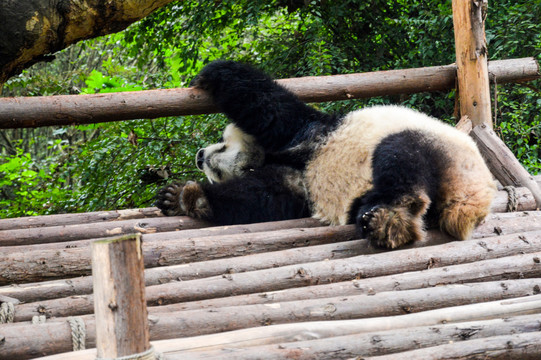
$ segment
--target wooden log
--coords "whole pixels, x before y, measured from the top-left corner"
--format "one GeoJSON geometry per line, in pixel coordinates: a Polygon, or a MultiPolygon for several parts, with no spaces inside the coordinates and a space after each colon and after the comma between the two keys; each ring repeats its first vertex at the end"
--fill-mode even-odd
{"type": "Polygon", "coordinates": [[[537,203],[537,208],[541,207],[541,190],[534,179],[524,168],[518,161],[509,149],[499,137],[493,132],[489,126],[483,124],[474,128],[471,134],[476,141],[480,150],[484,157],[488,166],[495,177],[504,187],[509,185],[519,187],[523,186],[529,189],[537,203]]]}
{"type": "MultiPolygon", "coordinates": [[[[363,294],[371,295],[384,291],[414,289],[466,282],[492,281],[509,279],[541,277],[541,265],[532,260],[541,257],[541,252],[537,252],[469,263],[385,276],[375,275],[371,278],[274,291],[280,278],[268,283],[268,289],[264,292],[255,293],[249,290],[248,283],[242,291],[234,290],[233,294],[242,293],[247,295],[226,296],[215,298],[208,294],[208,301],[198,295],[197,289],[193,298],[188,297],[195,292],[187,290],[209,285],[204,281],[189,281],[180,289],[165,284],[147,287],[147,302],[152,305],[173,304],[149,309],[151,313],[174,312],[184,310],[207,309],[244,305],[263,304],[330,297],[340,294],[344,296],[363,294]],[[177,299],[183,295],[183,301],[176,303],[172,299],[177,299]]],[[[15,305],[14,322],[29,321],[35,316],[44,315],[48,318],[90,314],[93,310],[93,295],[75,296],[15,305]]],[[[515,249],[515,253],[519,253],[520,249],[515,249]]]]}
{"type": "Polygon", "coordinates": [[[149,208],[133,209],[106,211],[100,211],[83,213],[63,214],[36,216],[31,216],[15,218],[0,219],[0,230],[6,230],[32,228],[39,227],[57,226],[81,224],[91,223],[105,221],[139,219],[143,218],[163,216],[160,210],[154,207],[149,208]]]}
{"type": "MultiPolygon", "coordinates": [[[[289,248],[344,241],[353,239],[356,235],[356,230],[352,225],[341,226],[283,230],[246,234],[225,235],[220,237],[207,237],[143,243],[144,258],[146,267],[164,266],[213,259],[223,258],[284,249],[289,248]]],[[[90,271],[90,261],[88,248],[48,249],[41,249],[37,245],[33,251],[23,250],[0,259],[0,284],[18,283],[73,276],[88,275],[90,271]]]]}
{"type": "MultiPolygon", "coordinates": [[[[296,360],[327,359],[331,360],[348,359],[386,354],[403,352],[419,348],[423,348],[451,343],[461,344],[465,340],[481,339],[490,337],[520,333],[530,333],[538,331],[541,320],[541,315],[533,313],[533,315],[521,316],[511,318],[438,325],[357,334],[319,339],[301,341],[254,347],[217,349],[213,351],[192,351],[188,353],[165,354],[168,360],[184,359],[189,355],[190,360],[235,358],[237,360],[250,359],[267,360],[290,359],[293,353],[296,360]]],[[[430,358],[426,357],[422,360],[430,358]]]]}
{"type": "Polygon", "coordinates": [[[487,59],[487,48],[484,30],[484,21],[486,16],[487,0],[452,0],[457,71],[457,75],[460,103],[460,116],[469,116],[474,127],[484,123],[492,129],[490,92],[487,59]]]}
{"type": "Polygon", "coordinates": [[[84,239],[91,239],[128,234],[136,232],[145,233],[152,233],[168,231],[176,231],[184,229],[192,229],[211,225],[209,223],[199,220],[184,216],[177,217],[162,217],[139,219],[123,220],[82,224],[25,229],[4,230],[0,231],[0,246],[12,246],[70,241],[84,239]]]}
{"type": "MultiPolygon", "coordinates": [[[[331,297],[337,294],[345,295],[372,294],[384,291],[415,289],[458,283],[490,281],[524,278],[533,278],[541,276],[541,269],[531,256],[524,254],[463,264],[403,273],[394,275],[380,276],[370,278],[326,284],[301,287],[275,291],[270,291],[195,301],[191,301],[150,308],[152,312],[169,312],[198,309],[207,309],[230,306],[257,304],[267,304],[298,300],[331,297]]],[[[15,321],[18,321],[18,317],[29,319],[34,315],[36,306],[31,307],[32,311],[28,312],[28,304],[16,306],[15,321]]],[[[70,314],[59,311],[58,316],[67,316],[70,314]]]]}
{"type": "MultiPolygon", "coordinates": [[[[232,358],[238,359],[247,358],[251,359],[262,358],[270,353],[280,359],[283,352],[284,359],[290,359],[293,354],[297,360],[312,359],[334,355],[331,359],[349,359],[361,354],[365,356],[378,355],[385,351],[397,352],[419,347],[435,346],[440,344],[514,333],[526,333],[538,331],[541,319],[539,314],[528,315],[509,317],[505,319],[497,319],[413,327],[402,329],[362,333],[331,337],[317,338],[317,333],[314,340],[307,340],[302,331],[297,332],[297,338],[292,334],[291,338],[274,345],[268,345],[248,347],[237,346],[233,343],[219,345],[219,335],[210,335],[216,342],[216,346],[206,346],[214,350],[199,351],[195,348],[182,351],[182,346],[176,346],[177,340],[163,340],[153,342],[156,350],[160,352],[169,360],[184,359],[189,358],[193,360],[201,358],[207,359],[220,353],[221,359],[232,358]],[[253,351],[257,351],[256,356],[250,357],[246,355],[253,351]],[[299,338],[306,339],[299,342],[299,338]]],[[[94,360],[96,356],[95,348],[75,353],[67,353],[54,355],[42,358],[41,360],[94,360]]]]}
{"type": "Polygon", "coordinates": [[[540,229],[541,225],[541,212],[537,211],[523,211],[525,212],[505,213],[501,213],[489,214],[485,220],[475,229],[472,238],[479,238],[490,237],[496,235],[505,235],[519,233],[523,231],[532,231],[540,229]]]}
{"type": "MultiPolygon", "coordinates": [[[[248,255],[236,258],[233,263],[229,258],[197,262],[149,269],[145,269],[145,286],[157,285],[179,280],[184,281],[231,273],[244,272],[308,262],[322,261],[326,259],[336,259],[345,258],[366,253],[367,242],[363,240],[354,240],[350,241],[305,247],[248,255]]],[[[0,301],[2,301],[2,296],[9,297],[28,303],[92,293],[92,276],[87,276],[70,279],[64,279],[35,283],[11,285],[0,288],[0,301]]]]}
{"type": "MultiPolygon", "coordinates": [[[[206,310],[194,311],[187,311],[177,314],[154,315],[150,317],[150,328],[151,340],[168,339],[182,337],[186,338],[177,340],[177,349],[196,348],[204,351],[203,344],[214,346],[224,344],[242,346],[275,343],[295,338],[303,340],[303,335],[324,337],[337,336],[361,332],[386,330],[433,324],[518,315],[539,312],[541,308],[541,295],[534,295],[523,298],[472,304],[469,295],[457,293],[455,301],[462,298],[466,305],[443,308],[389,317],[377,317],[349,320],[318,321],[307,323],[299,323],[297,319],[292,319],[295,323],[266,326],[219,334],[192,338],[186,337],[198,334],[209,334],[213,331],[222,331],[229,328],[239,328],[246,326],[236,319],[224,324],[224,318],[206,310]]],[[[0,338],[4,338],[0,359],[26,359],[37,353],[47,355],[71,350],[71,340],[69,327],[65,327],[66,321],[50,321],[38,326],[25,323],[6,324],[0,327],[0,338]]],[[[310,318],[324,318],[329,312],[336,313],[349,304],[353,313],[362,313],[365,304],[345,301],[337,297],[332,304],[323,301],[311,309],[305,306],[310,318]]],[[[92,316],[82,316],[87,330],[86,342],[89,347],[95,345],[95,322],[92,316]]],[[[407,297],[406,291],[390,293],[397,296],[392,301],[394,312],[405,313],[400,303],[401,296],[407,297]]],[[[260,325],[266,325],[265,313],[276,314],[280,309],[267,307],[264,314],[257,314],[257,320],[265,319],[260,325]]],[[[500,292],[502,288],[498,281],[486,296],[489,298],[500,292]]],[[[220,313],[228,314],[232,312],[243,314],[240,310],[233,307],[220,309],[220,313]]],[[[417,298],[421,303],[425,302],[419,294],[412,295],[411,290],[409,295],[417,298]]],[[[375,308],[385,308],[386,303],[378,303],[375,308]]],[[[244,324],[255,324],[255,320],[247,319],[244,324]]],[[[427,295],[435,289],[424,289],[427,295]]],[[[360,295],[357,300],[371,297],[360,295]]],[[[284,313],[283,318],[289,316],[284,313]]],[[[453,301],[449,299],[443,302],[453,301]]],[[[245,311],[249,308],[243,307],[245,311]]]]}
{"type": "Polygon", "coordinates": [[[511,194],[507,191],[498,191],[495,196],[494,200],[491,206],[491,213],[499,213],[511,211],[527,211],[536,210],[537,208],[536,202],[530,190],[524,187],[516,187],[511,194]]]}
{"type": "Polygon", "coordinates": [[[95,303],[94,304],[96,319],[96,345],[98,358],[109,358],[113,359],[125,356],[148,352],[150,348],[150,339],[145,298],[145,289],[143,272],[144,268],[140,235],[135,235],[105,240],[97,241],[92,244],[92,268],[95,303]]]}
{"type": "MultiPolygon", "coordinates": [[[[284,249],[292,246],[311,245],[348,240],[355,237],[355,231],[352,225],[340,227],[305,229],[295,229],[251,234],[229,235],[221,237],[209,237],[150,242],[144,241],[145,267],[154,267],[235,256],[284,249]]],[[[0,284],[19,283],[86,275],[90,273],[90,264],[88,252],[85,248],[66,248],[44,249],[40,246],[21,247],[3,248],[5,255],[0,261],[0,284]]],[[[538,228],[541,221],[541,212],[522,212],[509,214],[490,214],[484,223],[479,226],[474,233],[474,238],[508,234],[520,231],[527,231],[538,228]]],[[[440,241],[441,233],[432,231],[428,241],[440,241]]]]}
{"type": "MultiPolygon", "coordinates": [[[[183,88],[102,94],[78,95],[65,95],[38,97],[0,98],[0,128],[12,128],[93,123],[141,118],[151,118],[209,113],[217,111],[206,94],[194,88],[183,88]]],[[[318,102],[362,98],[385,95],[447,90],[455,88],[456,65],[449,65],[415,69],[395,70],[370,73],[298,78],[277,81],[288,88],[303,100],[309,102],[318,102]]],[[[531,80],[539,78],[539,66],[534,58],[500,60],[491,62],[489,68],[495,75],[500,83],[531,80]]]]}
{"type": "Polygon", "coordinates": [[[452,359],[483,359],[536,360],[541,358],[541,331],[528,333],[504,335],[436,346],[422,349],[408,351],[400,353],[371,357],[364,357],[365,360],[396,360],[409,359],[414,360],[437,359],[441,360],[452,359]]]}

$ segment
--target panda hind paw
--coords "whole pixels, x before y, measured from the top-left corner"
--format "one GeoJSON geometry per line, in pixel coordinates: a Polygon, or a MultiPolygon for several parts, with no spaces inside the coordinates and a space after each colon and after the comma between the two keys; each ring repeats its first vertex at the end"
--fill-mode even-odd
{"type": "Polygon", "coordinates": [[[424,237],[421,219],[400,208],[395,208],[381,205],[377,205],[367,210],[360,210],[356,220],[360,235],[368,240],[374,245],[378,247],[393,249],[410,242],[420,240],[424,237]]]}

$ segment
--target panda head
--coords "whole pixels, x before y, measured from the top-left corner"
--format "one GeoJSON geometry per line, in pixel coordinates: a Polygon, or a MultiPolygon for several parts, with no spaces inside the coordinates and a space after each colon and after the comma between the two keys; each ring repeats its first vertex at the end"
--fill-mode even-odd
{"type": "Polygon", "coordinates": [[[264,161],[264,152],[262,147],[258,145],[254,137],[245,133],[239,128],[233,124],[229,124],[224,131],[222,141],[199,150],[196,156],[196,166],[205,173],[210,182],[222,182],[237,177],[242,176],[243,174],[261,166],[264,161]]]}

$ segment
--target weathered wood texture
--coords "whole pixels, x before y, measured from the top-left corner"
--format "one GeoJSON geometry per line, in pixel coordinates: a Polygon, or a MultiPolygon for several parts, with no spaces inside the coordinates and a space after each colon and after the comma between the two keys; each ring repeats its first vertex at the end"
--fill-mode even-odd
{"type": "MultiPolygon", "coordinates": [[[[325,359],[350,359],[359,356],[375,356],[386,352],[392,353],[462,341],[516,333],[528,333],[538,331],[541,315],[535,314],[526,316],[516,316],[505,319],[498,319],[464,322],[426,326],[418,326],[402,329],[386,330],[323,338],[308,340],[303,331],[292,331],[290,340],[282,334],[282,341],[272,345],[250,346],[230,348],[223,344],[223,349],[218,346],[202,346],[198,344],[193,345],[201,346],[202,350],[188,349],[184,352],[182,346],[175,346],[175,340],[165,340],[153,342],[156,349],[164,355],[167,360],[183,360],[187,358],[191,360],[216,358],[223,359],[231,358],[240,359],[264,359],[272,360],[293,358],[300,360],[325,359]]],[[[72,353],[59,354],[43,358],[43,360],[94,360],[96,355],[95,349],[72,353]]]]}
{"type": "MultiPolygon", "coordinates": [[[[499,319],[462,323],[435,325],[428,327],[412,327],[412,328],[355,334],[322,339],[291,342],[284,342],[274,345],[258,346],[235,349],[217,349],[213,351],[205,351],[189,352],[190,360],[207,359],[223,359],[233,357],[238,360],[249,359],[269,360],[288,359],[294,354],[296,360],[326,359],[335,360],[380,355],[384,353],[394,353],[451,343],[462,344],[463,341],[517,333],[529,333],[538,331],[541,320],[541,315],[512,317],[506,320],[499,319]]],[[[188,356],[187,352],[182,354],[167,354],[167,360],[180,360],[188,356]]]]}
{"type": "MultiPolygon", "coordinates": [[[[165,241],[149,241],[144,237],[143,251],[147,268],[252,254],[285,249],[291,247],[308,246],[350,240],[356,238],[356,231],[353,225],[297,229],[290,229],[249,234],[227,235],[172,239],[165,241]]],[[[90,259],[88,247],[74,248],[43,248],[35,246],[4,247],[5,256],[0,259],[0,285],[6,285],[14,282],[20,283],[86,275],[90,274],[90,259]]],[[[541,222],[541,213],[537,212],[490,214],[485,221],[474,232],[473,238],[478,238],[509,234],[538,229],[541,222]]],[[[432,231],[429,236],[434,237],[431,241],[439,241],[443,235],[438,231],[432,231]]]]}
{"type": "Polygon", "coordinates": [[[474,127],[471,133],[485,159],[485,160],[493,175],[502,185],[507,186],[525,187],[529,189],[536,202],[538,208],[541,207],[541,192],[540,188],[535,180],[518,161],[510,150],[505,144],[494,132],[489,126],[484,124],[474,127]]]}
{"type": "Polygon", "coordinates": [[[487,7],[487,0],[452,0],[457,72],[460,106],[460,116],[469,116],[474,127],[484,123],[492,129],[491,104],[489,82],[489,72],[487,62],[487,47],[484,30],[484,23],[487,7]]]}
{"type": "Polygon", "coordinates": [[[82,1],[69,1],[53,0],[44,2],[23,0],[15,2],[3,0],[0,4],[0,32],[2,36],[0,40],[0,87],[10,77],[19,73],[25,68],[37,62],[47,60],[47,56],[67,47],[78,41],[119,31],[125,28],[131,23],[146,16],[156,9],[172,1],[171,0],[105,1],[90,0],[82,1]]]}
{"type": "Polygon", "coordinates": [[[47,215],[39,216],[31,216],[15,218],[0,219],[0,230],[8,230],[55,226],[76,225],[106,221],[119,220],[142,219],[142,218],[163,216],[158,208],[152,207],[151,208],[131,209],[107,211],[100,211],[84,213],[47,215]]]}
{"type": "MultiPolygon", "coordinates": [[[[234,332],[207,336],[202,339],[206,345],[238,346],[271,344],[284,341],[284,337],[302,339],[301,335],[311,328],[311,336],[318,334],[320,338],[372,331],[378,331],[426,325],[435,325],[440,323],[513,316],[541,312],[541,295],[532,295],[527,297],[470,304],[471,300],[462,292],[446,291],[452,288],[459,289],[471,288],[474,284],[458,286],[452,286],[414,291],[392,292],[394,297],[381,292],[381,297],[390,296],[391,303],[387,311],[385,303],[369,300],[368,308],[364,309],[364,301],[370,296],[362,296],[330,299],[317,305],[300,302],[298,312],[294,313],[287,313],[293,304],[284,303],[284,308],[276,307],[268,307],[254,319],[245,318],[238,321],[234,318],[225,324],[224,317],[245,312],[250,307],[228,308],[219,309],[222,316],[210,311],[186,311],[173,314],[156,315],[150,316],[150,329],[151,339],[164,339],[189,336],[251,326],[268,324],[283,318],[282,324],[247,329],[234,332]],[[464,303],[469,305],[457,306],[410,313],[404,309],[404,305],[416,308],[432,308],[423,298],[435,289],[447,294],[446,298],[439,300],[442,304],[457,303],[464,303]],[[335,320],[331,322],[321,322],[299,323],[298,320],[340,318],[346,308],[351,312],[348,317],[360,320],[335,320]],[[388,316],[392,314],[406,314],[383,318],[366,312],[370,308],[377,314],[388,316]],[[216,340],[221,337],[221,344],[216,340]],[[230,342],[223,342],[228,337],[230,342]]],[[[4,338],[0,359],[26,359],[37,353],[52,354],[71,350],[71,335],[65,321],[53,321],[37,326],[25,323],[7,324],[0,327],[0,337],[4,338]]],[[[503,288],[498,281],[489,291],[491,284],[481,284],[475,296],[486,299],[502,298],[503,288]]],[[[92,316],[83,316],[87,331],[86,341],[89,347],[95,345],[95,322],[92,316]]],[[[200,349],[202,344],[198,338],[190,339],[179,339],[178,349],[193,347],[200,349]]]]}
{"type": "MultiPolygon", "coordinates": [[[[71,248],[85,246],[98,237],[137,232],[145,234],[144,242],[160,240],[178,239],[180,235],[185,238],[194,236],[200,237],[209,235],[245,233],[284,229],[314,227],[323,225],[318,221],[310,218],[253,224],[228,226],[217,226],[209,227],[211,224],[186,217],[163,217],[158,209],[154,208],[140,209],[97,212],[79,214],[68,214],[15,218],[16,219],[0,219],[0,246],[17,246],[35,244],[44,244],[39,248],[71,248]],[[167,231],[185,230],[180,233],[171,234],[167,231]],[[48,247],[47,243],[63,243],[48,247]],[[201,230],[202,226],[208,228],[201,230]],[[82,239],[87,241],[78,241],[82,239]]],[[[515,190],[517,211],[535,210],[537,206],[531,191],[527,188],[517,187],[515,190]]],[[[492,212],[496,213],[508,211],[509,195],[507,191],[499,190],[491,207],[492,212]]],[[[516,181],[514,186],[521,186],[516,181]]]]}
{"type": "MultiPolygon", "coordinates": [[[[208,113],[217,111],[206,94],[194,88],[183,88],[179,89],[151,90],[145,91],[82,95],[67,95],[36,97],[0,98],[0,128],[13,128],[92,123],[140,118],[151,118],[208,113]]],[[[306,102],[319,102],[335,100],[344,100],[396,94],[447,90],[455,88],[456,65],[448,65],[424,68],[384,71],[369,73],[286,79],[278,81],[306,102]]],[[[540,77],[538,62],[533,58],[502,60],[490,62],[489,69],[501,83],[532,80],[540,77]]]]}
{"type": "MultiPolygon", "coordinates": [[[[350,281],[355,278],[337,271],[334,279],[318,280],[325,271],[321,266],[306,274],[308,286],[298,287],[298,282],[289,280],[279,269],[249,272],[244,276],[240,274],[232,275],[227,273],[220,277],[151,286],[146,289],[148,304],[159,306],[150,309],[151,313],[173,312],[182,310],[213,309],[220,307],[273,303],[330,297],[340,294],[344,296],[363,294],[373,295],[378,292],[432,287],[436,285],[541,277],[541,264],[534,259],[540,260],[541,254],[541,239],[535,244],[531,244],[532,238],[528,237],[531,246],[517,246],[509,239],[505,242],[478,242],[478,247],[482,253],[497,246],[506,250],[488,255],[489,260],[478,261],[471,263],[462,263],[472,258],[460,258],[461,253],[454,254],[459,264],[448,259],[434,261],[427,270],[412,261],[401,269],[403,273],[388,275],[390,270],[382,266],[372,269],[368,278],[350,281]],[[230,296],[213,289],[222,287],[231,292],[230,296]],[[539,252],[522,254],[534,249],[539,252]],[[265,284],[254,283],[258,278],[265,284]],[[200,290],[209,287],[211,291],[200,290]],[[500,258],[492,258],[495,256],[505,256],[500,258]]],[[[32,320],[33,316],[62,317],[89,314],[93,312],[93,295],[67,297],[15,305],[15,322],[32,320]]],[[[369,264],[375,263],[379,257],[384,266],[388,263],[383,256],[377,256],[376,260],[367,258],[369,264]]],[[[366,270],[357,264],[358,271],[366,270]]],[[[466,246],[463,251],[471,248],[466,246]]]]}
{"type": "Polygon", "coordinates": [[[95,300],[94,305],[96,317],[96,345],[98,358],[109,358],[113,359],[144,352],[150,349],[150,338],[147,318],[148,314],[145,302],[145,288],[143,274],[144,269],[140,235],[130,236],[97,241],[92,244],[92,255],[94,295],[95,300]]]}
{"type": "MultiPolygon", "coordinates": [[[[337,226],[300,229],[292,229],[254,233],[203,237],[199,238],[182,238],[175,240],[144,242],[143,248],[145,267],[153,267],[179,264],[207,259],[215,259],[285,249],[291,247],[305,246],[352,240],[355,236],[356,232],[353,226],[337,226]]],[[[90,260],[88,247],[61,249],[41,249],[36,245],[32,251],[25,247],[15,252],[11,252],[7,258],[0,260],[0,284],[6,284],[14,282],[28,282],[56,278],[86,275],[90,274],[90,260]]]]}
{"type": "Polygon", "coordinates": [[[55,226],[26,229],[20,229],[4,230],[0,231],[0,246],[13,246],[33,244],[41,244],[51,242],[57,242],[70,241],[84,239],[90,239],[127,234],[138,232],[145,234],[186,229],[198,228],[210,225],[203,221],[183,216],[177,217],[161,217],[113,221],[82,224],[55,226]]]}
{"type": "Polygon", "coordinates": [[[475,359],[482,359],[537,360],[541,351],[541,332],[532,332],[530,333],[504,335],[448,344],[400,353],[373,357],[365,357],[364,360],[400,360],[404,359],[419,360],[431,359],[446,360],[475,359]]]}

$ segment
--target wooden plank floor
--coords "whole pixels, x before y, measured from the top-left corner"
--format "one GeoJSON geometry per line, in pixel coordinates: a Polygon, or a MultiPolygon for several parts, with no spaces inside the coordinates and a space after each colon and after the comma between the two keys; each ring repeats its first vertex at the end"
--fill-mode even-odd
{"type": "Polygon", "coordinates": [[[340,359],[359,358],[392,359],[437,359],[454,358],[500,358],[541,359],[541,215],[527,190],[517,188],[518,212],[505,212],[508,194],[501,190],[493,207],[494,212],[476,230],[471,241],[453,241],[438,231],[430,230],[426,241],[392,251],[376,250],[357,236],[353,226],[327,227],[312,219],[237,226],[216,227],[184,217],[162,217],[155,208],[0,220],[0,299],[2,307],[0,330],[0,359],[25,359],[46,356],[51,359],[95,359],[95,334],[89,245],[93,239],[133,232],[142,232],[151,339],[155,349],[167,359],[340,359]],[[74,345],[69,319],[76,317],[84,327],[85,350],[71,353],[74,345]]]}

